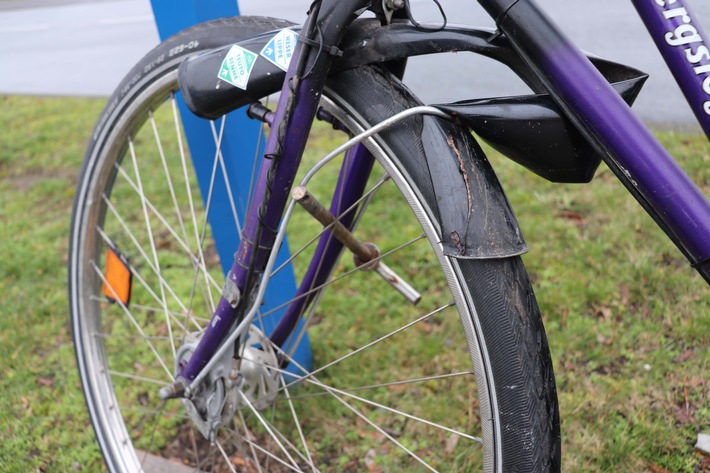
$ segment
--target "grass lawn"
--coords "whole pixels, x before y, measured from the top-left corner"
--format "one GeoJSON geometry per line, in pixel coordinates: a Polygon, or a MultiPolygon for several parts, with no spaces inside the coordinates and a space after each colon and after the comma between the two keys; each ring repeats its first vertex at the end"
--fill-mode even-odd
{"type": "MultiPolygon", "coordinates": [[[[710,290],[605,167],[601,167],[591,186],[551,185],[490,151],[491,158],[517,214],[531,250],[525,258],[544,315],[556,370],[563,431],[564,472],[635,471],[656,473],[710,471],[710,459],[693,451],[698,432],[710,433],[710,290]]],[[[76,371],[71,340],[66,291],[66,257],[67,237],[74,187],[86,142],[104,100],[0,96],[0,263],[0,357],[0,472],[101,471],[102,461],[90,427],[76,371]]],[[[706,193],[710,196],[710,146],[704,137],[660,132],[659,137],[706,193]]]]}

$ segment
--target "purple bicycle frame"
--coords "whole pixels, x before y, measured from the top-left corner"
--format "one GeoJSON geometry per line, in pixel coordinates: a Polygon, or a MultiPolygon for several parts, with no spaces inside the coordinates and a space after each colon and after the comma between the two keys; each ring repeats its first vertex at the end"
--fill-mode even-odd
{"type": "MultiPolygon", "coordinates": [[[[605,161],[642,205],[683,252],[697,270],[710,282],[710,202],[584,55],[550,21],[531,0],[479,0],[528,65],[539,77],[565,114],[601,153],[605,161]]],[[[677,30],[671,29],[673,25],[698,25],[681,0],[633,0],[653,36],[663,38],[677,30]],[[663,23],[657,17],[665,18],[666,2],[673,7],[684,8],[682,14],[673,16],[663,23]]],[[[699,79],[689,80],[688,68],[693,75],[710,73],[710,68],[695,70],[692,61],[678,59],[686,53],[670,50],[665,53],[674,58],[669,63],[687,95],[695,101],[694,109],[710,107],[706,105],[709,96],[691,92],[698,87],[699,79]]],[[[710,92],[710,79],[703,79],[700,85],[710,92]]],[[[692,34],[701,38],[699,29],[695,28],[692,34]]],[[[697,46],[703,45],[700,38],[697,46]]]]}
{"type": "MultiPolygon", "coordinates": [[[[609,166],[688,258],[693,266],[710,282],[710,202],[689,178],[591,63],[545,16],[531,0],[479,0],[530,68],[535,72],[565,114],[600,152],[609,166]]],[[[270,232],[278,226],[311,124],[315,114],[327,69],[320,69],[293,84],[294,105],[289,103],[295,61],[292,61],[275,115],[274,127],[287,126],[285,133],[270,133],[266,154],[274,152],[281,144],[284,160],[271,180],[274,189],[265,215],[258,215],[263,200],[257,197],[250,208],[244,237],[229,276],[242,290],[247,279],[252,252],[256,251],[257,267],[263,266],[273,236],[259,237],[257,221],[270,232]],[[285,136],[284,143],[276,143],[277,135],[285,136]],[[284,122],[285,111],[289,110],[288,118],[284,122]]],[[[710,137],[710,51],[704,46],[699,25],[682,0],[632,0],[675,75],[706,133],[710,137]]],[[[197,349],[179,376],[184,384],[194,380],[213,355],[237,319],[237,310],[223,297],[197,349]]],[[[357,150],[353,155],[360,155],[361,167],[350,171],[359,177],[344,184],[344,173],[339,184],[351,203],[362,190],[358,184],[369,171],[372,158],[357,150]]],[[[340,24],[347,24],[354,11],[367,5],[367,0],[325,0],[330,12],[341,14],[340,24]]],[[[282,343],[296,324],[290,319],[278,325],[276,337],[282,343]]],[[[263,195],[269,163],[261,169],[256,196],[263,195]]],[[[289,314],[289,319],[297,318],[305,304],[300,301],[289,314]]],[[[340,251],[331,249],[327,253],[326,259],[334,259],[340,251]]],[[[319,281],[323,274],[309,276],[312,281],[319,281]]],[[[330,209],[337,214],[345,207],[330,209]]],[[[326,45],[333,38],[325,34],[326,45]]],[[[297,51],[304,47],[300,42],[297,51]]]]}
{"type": "MultiPolygon", "coordinates": [[[[254,280],[259,278],[258,271],[265,266],[272,249],[275,237],[308,137],[309,132],[317,111],[331,59],[327,54],[321,55],[317,48],[309,48],[299,40],[285,78],[280,97],[272,122],[272,129],[265,147],[265,157],[280,156],[279,163],[273,173],[274,159],[265,159],[260,170],[252,202],[248,212],[239,249],[228,277],[244,298],[248,299],[256,286],[250,279],[251,272],[257,269],[254,280]]],[[[182,369],[171,388],[174,396],[195,380],[219,348],[231,329],[250,305],[250,301],[240,302],[244,308],[222,296],[208,326],[195,351],[182,369]]],[[[341,246],[326,233],[322,237],[314,261],[320,255],[327,263],[319,266],[318,271],[310,268],[294,302],[276,328],[273,338],[283,343],[297,323],[303,308],[310,300],[311,296],[302,297],[309,289],[322,283],[339,255],[341,246]]],[[[335,194],[341,191],[348,197],[330,210],[340,214],[361,194],[374,160],[364,147],[359,146],[350,153],[349,168],[340,175],[335,194]]],[[[332,18],[326,14],[326,26],[320,25],[323,31],[332,29],[334,35],[341,36],[344,29],[342,25],[350,23],[357,16],[353,13],[368,4],[367,0],[350,0],[345,7],[336,0],[327,0],[323,8],[333,13],[332,18]]],[[[318,16],[318,7],[309,15],[309,21],[302,31],[312,31],[318,16]]],[[[353,219],[351,214],[345,219],[353,219]]]]}

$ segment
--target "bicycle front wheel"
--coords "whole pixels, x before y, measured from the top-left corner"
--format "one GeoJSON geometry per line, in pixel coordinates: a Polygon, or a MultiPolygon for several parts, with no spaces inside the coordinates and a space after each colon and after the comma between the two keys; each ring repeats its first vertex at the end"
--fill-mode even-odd
{"type": "MultiPolygon", "coordinates": [[[[261,471],[555,471],[559,469],[559,425],[552,366],[539,312],[520,257],[489,260],[460,260],[444,256],[440,242],[440,225],[428,178],[412,160],[398,157],[416,154],[422,145],[414,117],[366,143],[374,161],[363,164],[370,176],[360,196],[347,206],[355,238],[378,246],[382,260],[422,296],[417,305],[408,302],[373,271],[361,270],[345,252],[323,282],[307,289],[309,304],[303,315],[314,357],[310,371],[289,357],[293,343],[274,348],[262,322],[279,307],[258,312],[240,361],[225,360],[234,370],[234,383],[220,377],[199,404],[159,400],[158,389],[172,381],[178,363],[203,333],[225,280],[207,215],[213,195],[201,195],[182,133],[175,68],[188,53],[236,41],[241,37],[288,26],[278,20],[244,17],[203,24],[170,39],[148,54],[110,100],[87,151],[75,202],[70,242],[69,277],[72,325],[83,390],[100,447],[110,471],[261,471]],[[219,428],[205,429],[206,418],[216,411],[219,428]],[[195,46],[184,53],[179,45],[195,46]]],[[[304,172],[329,150],[356,133],[418,103],[394,77],[376,67],[340,73],[330,81],[322,101],[324,124],[315,124],[303,162],[304,172]]],[[[300,282],[312,268],[318,245],[329,241],[320,224],[304,211],[296,211],[284,226],[292,258],[274,272],[289,272],[300,282]]],[[[339,202],[339,169],[370,154],[350,152],[317,171],[308,189],[318,199],[339,202]]],[[[214,180],[223,176],[221,153],[213,153],[214,180]]],[[[234,204],[234,222],[227,222],[237,236],[244,219],[234,204]]],[[[219,150],[221,121],[214,122],[216,146],[219,150]]],[[[251,163],[242,172],[252,175],[251,163]]],[[[290,340],[304,340],[299,332],[290,340]]]]}

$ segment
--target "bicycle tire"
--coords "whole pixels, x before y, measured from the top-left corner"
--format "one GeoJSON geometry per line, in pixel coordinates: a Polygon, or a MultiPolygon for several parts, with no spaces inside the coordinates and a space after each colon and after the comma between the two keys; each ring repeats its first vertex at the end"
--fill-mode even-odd
{"type": "MultiPolygon", "coordinates": [[[[147,297],[150,278],[157,279],[157,291],[164,291],[177,273],[190,275],[195,258],[208,286],[211,275],[222,272],[218,264],[191,254],[184,270],[172,253],[179,237],[171,234],[155,245],[148,211],[129,213],[123,222],[113,207],[130,198],[141,178],[136,170],[134,183],[122,165],[139,167],[132,147],[140,142],[139,127],[154,120],[152,107],[175,90],[177,65],[190,54],[235,42],[241,38],[289,26],[285,21],[256,17],[238,17],[200,24],[165,41],[138,63],[108,102],[87,149],[75,200],[70,239],[69,274],[70,307],[77,362],[88,409],[101,451],[110,471],[140,471],[157,457],[176,457],[176,450],[194,450],[194,459],[178,458],[195,469],[214,471],[250,471],[257,462],[267,462],[267,471],[281,471],[280,460],[294,469],[307,458],[317,470],[346,471],[381,468],[404,471],[425,467],[391,447],[372,447],[385,439],[431,461],[431,468],[453,471],[559,471],[560,449],[559,419],[552,365],[540,314],[520,257],[487,260],[455,259],[444,256],[438,243],[438,217],[429,178],[423,167],[396,157],[416,153],[421,139],[416,133],[416,117],[372,139],[367,144],[419,220],[432,246],[425,239],[407,243],[414,256],[397,261],[400,266],[415,260],[425,264],[406,273],[417,282],[430,280],[429,272],[444,270],[443,287],[431,285],[433,310],[415,328],[395,335],[408,336],[407,343],[391,347],[397,369],[391,373],[410,372],[411,380],[424,370],[461,361],[469,367],[454,378],[426,376],[425,388],[413,387],[414,394],[401,394],[400,387],[406,384],[378,379],[391,365],[375,365],[379,358],[366,358],[370,370],[362,370],[364,362],[341,361],[340,365],[354,364],[344,376],[352,377],[358,368],[373,376],[368,387],[392,404],[433,411],[387,423],[386,428],[365,431],[369,424],[356,415],[350,424],[339,424],[343,401],[329,389],[312,394],[304,381],[293,398],[317,411],[329,405],[335,414],[312,421],[320,424],[299,435],[306,446],[301,454],[289,443],[282,454],[260,452],[272,440],[261,438],[264,427],[246,427],[246,420],[256,421],[259,410],[272,414],[266,426],[281,422],[274,401],[266,408],[243,413],[230,424],[235,445],[221,445],[222,440],[205,446],[182,412],[179,401],[158,402],[154,385],[145,381],[156,372],[165,377],[166,366],[148,367],[175,315],[162,295],[166,324],[155,322],[155,312],[137,303],[110,303],[102,289],[107,283],[104,250],[116,247],[130,254],[131,239],[156,251],[154,275],[140,273],[151,266],[151,257],[134,249],[127,267],[140,282],[132,297],[147,297]],[[445,407],[457,408],[451,423],[480,421],[478,453],[459,439],[468,431],[446,431],[416,422],[427,414],[437,421],[450,415],[438,412],[446,393],[445,407]],[[410,365],[408,348],[431,351],[431,362],[422,367],[410,365]],[[126,228],[146,217],[147,235],[129,236],[126,228]],[[478,415],[468,399],[454,399],[462,385],[467,395],[478,392],[478,415]],[[438,311],[458,313],[458,331],[454,328],[438,311]],[[139,320],[145,321],[140,335],[129,335],[139,320]],[[309,401],[327,392],[335,401],[309,401]],[[433,401],[419,398],[426,389],[433,391],[433,401]],[[339,451],[333,442],[343,439],[349,447],[339,451]],[[439,301],[452,298],[456,303],[452,309],[439,301]],[[422,244],[434,256],[420,256],[422,244]],[[457,341],[463,344],[456,350],[446,348],[457,341]],[[371,388],[377,380],[385,387],[371,388]],[[470,378],[471,362],[476,381],[470,378]]],[[[340,73],[329,81],[324,104],[351,132],[367,128],[397,112],[420,104],[399,81],[382,69],[369,67],[340,73]]],[[[339,318],[326,316],[340,302],[355,312],[354,298],[364,281],[349,287],[347,302],[330,300],[326,290],[318,308],[322,322],[311,322],[315,345],[322,344],[315,357],[346,349],[359,340],[364,346],[380,335],[366,334],[376,323],[355,317],[348,329],[333,330],[327,325],[339,318]],[[328,332],[339,334],[334,342],[328,332]]],[[[367,293],[363,317],[387,313],[374,319],[386,325],[393,319],[412,320],[406,309],[397,309],[387,297],[376,307],[377,297],[367,293]]],[[[383,403],[369,411],[369,403],[346,397],[370,416],[386,419],[383,403]]],[[[369,208],[380,212],[377,201],[383,192],[378,186],[369,208]]],[[[367,212],[358,226],[377,228],[380,221],[368,222],[367,212]]],[[[192,303],[183,317],[193,323],[192,303]]],[[[140,167],[151,161],[141,155],[140,167]]],[[[186,291],[195,296],[195,282],[186,291]]],[[[388,193],[383,207],[391,206],[388,193]]],[[[168,341],[174,353],[176,340],[168,341]]],[[[147,197],[138,201],[145,209],[147,197]]]]}

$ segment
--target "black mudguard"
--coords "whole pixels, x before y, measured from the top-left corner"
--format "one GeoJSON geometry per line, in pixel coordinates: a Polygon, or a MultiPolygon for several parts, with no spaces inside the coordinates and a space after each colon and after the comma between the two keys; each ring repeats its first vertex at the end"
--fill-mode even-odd
{"type": "MultiPolygon", "coordinates": [[[[486,56],[504,64],[517,74],[533,91],[532,95],[471,100],[438,106],[505,155],[539,175],[553,182],[590,182],[601,161],[601,156],[597,153],[564,115],[533,72],[519,56],[506,37],[497,34],[492,30],[450,25],[440,31],[423,31],[406,22],[396,23],[383,27],[377,20],[356,20],[348,30],[341,44],[342,56],[334,59],[332,73],[371,64],[390,64],[419,55],[466,51],[486,56]]],[[[248,93],[219,80],[217,74],[231,45],[184,61],[180,69],[180,82],[187,104],[194,113],[205,118],[214,118],[249,103],[250,97],[271,92],[282,83],[285,73],[267,60],[257,60],[247,86],[248,93]]],[[[647,77],[644,73],[626,66],[594,57],[589,58],[629,104],[633,103],[647,77]]],[[[258,54],[275,33],[268,33],[239,43],[239,46],[258,54]]]]}
{"type": "MultiPolygon", "coordinates": [[[[548,179],[565,182],[583,182],[591,179],[601,159],[577,135],[576,130],[559,111],[550,97],[544,94],[542,85],[512,48],[507,40],[490,30],[451,26],[439,32],[424,32],[404,22],[382,27],[377,20],[358,20],[352,24],[341,44],[342,56],[336,59],[331,70],[333,74],[366,65],[391,63],[417,55],[456,51],[468,51],[487,56],[507,65],[527,83],[535,94],[530,96],[452,104],[439,107],[451,114],[452,121],[429,117],[422,118],[420,134],[423,156],[413,167],[422,167],[433,187],[435,202],[442,224],[443,244],[447,255],[466,258],[496,258],[522,254],[527,248],[511,208],[491,167],[475,139],[460,126],[471,127],[508,156],[548,179]],[[510,140],[518,128],[528,139],[510,140]]],[[[252,103],[255,98],[280,91],[285,72],[262,57],[257,58],[245,89],[237,88],[219,79],[217,75],[232,44],[222,48],[190,58],[179,67],[179,81],[186,103],[195,114],[207,118],[216,118],[237,108],[252,103]]],[[[595,63],[611,82],[620,82],[632,101],[640,87],[645,75],[624,66],[594,58],[595,63]]],[[[258,54],[276,33],[272,32],[239,42],[238,46],[258,54]]]]}
{"type": "Polygon", "coordinates": [[[426,117],[422,129],[423,151],[429,171],[442,225],[442,242],[445,255],[461,258],[500,258],[524,254],[528,249],[519,227],[517,220],[493,169],[479,145],[470,133],[462,132],[461,128],[440,119],[426,117]]]}

